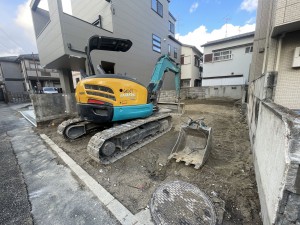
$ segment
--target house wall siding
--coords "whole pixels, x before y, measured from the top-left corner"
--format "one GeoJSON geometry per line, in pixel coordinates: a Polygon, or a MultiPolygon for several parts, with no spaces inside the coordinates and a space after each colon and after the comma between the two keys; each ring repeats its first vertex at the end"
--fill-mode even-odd
{"type": "Polygon", "coordinates": [[[25,88],[24,84],[25,84],[23,75],[22,75],[20,66],[18,63],[12,62],[0,62],[3,75],[3,79],[5,84],[6,91],[9,92],[25,92],[25,88]]]}
{"type": "MultiPolygon", "coordinates": [[[[172,45],[172,58],[174,55],[174,48],[177,48],[177,58],[176,60],[179,64],[180,56],[180,45],[172,40],[168,37],[169,33],[168,29],[169,23],[168,0],[161,0],[163,7],[163,18],[151,9],[151,1],[141,1],[137,0],[127,1],[115,0],[110,6],[113,10],[112,20],[113,24],[113,33],[103,30],[88,23],[54,9],[54,12],[50,12],[51,22],[37,40],[42,65],[53,66],[62,56],[67,55],[71,56],[70,60],[67,56],[67,60],[64,64],[64,69],[61,64],[59,69],[80,70],[76,65],[69,62],[74,57],[80,57],[84,60],[85,56],[84,51],[88,38],[95,34],[105,36],[129,39],[133,42],[132,48],[126,53],[107,52],[99,51],[94,51],[91,55],[95,66],[104,61],[115,63],[115,73],[120,74],[125,74],[136,79],[145,85],[149,83],[153,70],[158,58],[163,54],[168,54],[168,44],[172,45]],[[152,34],[158,35],[161,39],[161,53],[154,52],[152,49],[152,34]],[[72,50],[67,46],[72,46],[72,50]]],[[[107,2],[103,0],[99,0],[99,7],[88,8],[83,8],[82,14],[87,11],[91,17],[89,20],[93,17],[101,14],[101,6],[107,2]]],[[[175,89],[174,75],[168,71],[164,79],[163,89],[175,89]]],[[[53,6],[60,8],[60,4],[52,3],[53,6]]],[[[62,0],[49,1],[52,2],[59,2],[62,0]]],[[[73,1],[76,3],[81,4],[80,1],[73,1]]],[[[76,11],[76,4],[73,11],[76,11]]]]}
{"type": "Polygon", "coordinates": [[[201,56],[196,53],[191,47],[182,46],[181,51],[181,55],[184,55],[184,57],[189,57],[189,63],[181,65],[181,79],[190,79],[190,87],[194,87],[194,83],[196,79],[200,79],[200,74],[199,67],[197,67],[193,64],[195,64],[194,59],[195,61],[194,55],[198,55],[200,59],[201,56]]]}
{"type": "Polygon", "coordinates": [[[284,37],[282,45],[282,49],[280,57],[278,75],[275,95],[274,102],[281,105],[291,109],[300,109],[300,68],[292,68],[292,64],[294,55],[294,51],[296,47],[300,47],[300,31],[296,31],[298,32],[289,33],[284,37]]]}
{"type": "Polygon", "coordinates": [[[241,40],[235,40],[228,42],[205,47],[204,50],[204,54],[213,53],[214,50],[227,48],[232,50],[232,58],[231,60],[204,62],[203,69],[203,78],[216,77],[220,77],[220,79],[204,79],[202,86],[225,85],[243,85],[247,83],[248,79],[251,61],[252,57],[252,53],[245,53],[246,46],[252,46],[253,41],[253,37],[249,37],[241,40]],[[243,75],[243,77],[231,78],[222,78],[222,76],[230,76],[233,75],[243,75]],[[233,46],[246,45],[242,47],[235,47],[233,46]]]}

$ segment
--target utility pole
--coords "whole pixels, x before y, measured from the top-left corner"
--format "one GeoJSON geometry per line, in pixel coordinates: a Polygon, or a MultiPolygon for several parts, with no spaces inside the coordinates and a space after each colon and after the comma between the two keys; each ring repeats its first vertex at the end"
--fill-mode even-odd
{"type": "Polygon", "coordinates": [[[40,83],[37,69],[37,65],[34,57],[34,53],[32,51],[32,57],[35,67],[36,74],[37,80],[37,92],[40,93],[41,87],[41,83],[40,83]]]}

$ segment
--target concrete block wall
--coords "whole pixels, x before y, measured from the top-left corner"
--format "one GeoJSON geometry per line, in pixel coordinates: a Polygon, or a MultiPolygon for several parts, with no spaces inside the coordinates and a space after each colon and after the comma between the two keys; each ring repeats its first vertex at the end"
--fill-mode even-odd
{"type": "Polygon", "coordinates": [[[32,101],[36,116],[36,120],[37,124],[55,119],[65,118],[65,117],[69,116],[73,116],[77,115],[76,104],[75,95],[73,94],[34,94],[30,96],[32,101]]]}
{"type": "Polygon", "coordinates": [[[299,167],[300,163],[300,116],[293,111],[278,105],[267,99],[266,92],[267,88],[266,84],[267,76],[263,76],[250,84],[249,91],[248,116],[250,141],[252,146],[256,178],[261,206],[261,212],[264,225],[277,225],[300,224],[300,171],[299,167]]]}
{"type": "MultiPolygon", "coordinates": [[[[245,86],[237,85],[235,86],[214,86],[200,87],[182,88],[180,91],[180,96],[182,100],[187,99],[201,99],[218,98],[222,98],[241,99],[243,95],[244,87],[245,86]]],[[[175,102],[175,98],[176,94],[175,90],[163,90],[160,92],[160,96],[159,101],[162,102],[175,102]]]]}

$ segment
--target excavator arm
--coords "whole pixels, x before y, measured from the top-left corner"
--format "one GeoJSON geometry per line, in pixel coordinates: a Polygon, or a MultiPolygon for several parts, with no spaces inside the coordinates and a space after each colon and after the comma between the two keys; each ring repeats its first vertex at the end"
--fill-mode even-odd
{"type": "Polygon", "coordinates": [[[176,95],[176,99],[179,99],[180,91],[180,68],[178,64],[172,59],[167,55],[162,55],[158,60],[155,67],[152,75],[151,80],[148,86],[148,100],[154,104],[155,106],[157,102],[157,96],[162,86],[165,72],[172,71],[175,75],[175,79],[176,95]]]}

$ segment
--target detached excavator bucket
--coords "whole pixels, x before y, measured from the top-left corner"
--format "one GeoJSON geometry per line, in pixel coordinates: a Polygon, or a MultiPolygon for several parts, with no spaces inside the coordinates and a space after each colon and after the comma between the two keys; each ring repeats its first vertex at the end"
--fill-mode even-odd
{"type": "Polygon", "coordinates": [[[203,165],[207,159],[210,153],[212,144],[212,137],[211,139],[212,128],[206,126],[201,118],[199,121],[190,120],[187,125],[182,126],[179,135],[170,155],[168,158],[169,160],[173,158],[178,162],[183,161],[187,165],[194,164],[195,169],[199,169],[203,165]]]}

